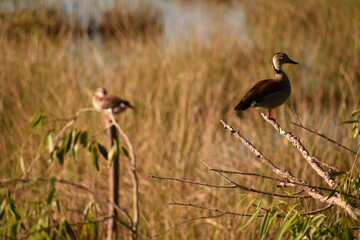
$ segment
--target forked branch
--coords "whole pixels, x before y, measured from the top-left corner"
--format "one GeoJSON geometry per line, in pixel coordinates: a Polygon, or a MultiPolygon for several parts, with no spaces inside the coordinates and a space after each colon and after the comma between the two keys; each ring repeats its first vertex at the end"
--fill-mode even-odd
{"type": "MultiPolygon", "coordinates": [[[[265,164],[271,168],[277,175],[288,180],[292,183],[299,183],[303,185],[303,189],[313,198],[319,201],[324,203],[336,205],[344,209],[352,218],[357,219],[360,217],[360,207],[352,207],[349,203],[342,199],[338,195],[332,196],[327,196],[322,193],[318,190],[314,188],[312,188],[310,184],[295,177],[287,171],[281,170],[276,166],[268,159],[254,146],[237,131],[223,120],[219,120],[223,125],[225,129],[229,130],[231,134],[238,139],[265,164]]],[[[291,134],[284,131],[280,127],[273,119],[268,119],[263,115],[264,119],[272,124],[279,134],[285,136],[293,145],[298,147],[299,150],[312,167],[317,171],[319,175],[323,177],[328,184],[332,187],[335,187],[335,183],[328,173],[324,171],[309,153],[301,143],[299,139],[291,134]]]]}
{"type": "Polygon", "coordinates": [[[271,124],[280,135],[285,137],[289,142],[297,148],[304,158],[317,173],[320,177],[322,177],[329,186],[333,188],[335,187],[335,183],[334,179],[330,176],[329,172],[326,172],[320,165],[320,160],[310,154],[301,142],[299,137],[294,136],[291,132],[287,132],[283,130],[277,122],[272,118],[268,118],[263,114],[261,114],[264,119],[271,124]]]}

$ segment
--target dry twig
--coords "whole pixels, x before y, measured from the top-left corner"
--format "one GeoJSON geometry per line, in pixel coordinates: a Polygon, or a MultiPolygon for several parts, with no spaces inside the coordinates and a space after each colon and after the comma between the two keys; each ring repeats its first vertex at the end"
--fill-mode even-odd
{"type": "Polygon", "coordinates": [[[278,187],[285,187],[291,184],[299,186],[306,186],[317,189],[321,190],[334,192],[337,193],[342,194],[349,197],[360,200],[360,196],[356,196],[342,192],[332,189],[328,188],[311,185],[306,185],[299,183],[291,182],[287,180],[283,180],[281,179],[263,175],[258,174],[254,173],[250,173],[235,171],[226,170],[216,169],[210,169],[211,171],[222,172],[220,173],[236,174],[240,175],[253,176],[257,177],[271,180],[280,182],[283,184],[279,184],[278,187]]]}
{"type": "MultiPolygon", "coordinates": [[[[295,177],[287,171],[282,171],[277,167],[268,159],[263,156],[258,149],[257,149],[237,131],[223,120],[220,120],[224,127],[226,129],[230,131],[231,135],[235,136],[238,139],[265,164],[271,168],[276,174],[292,182],[300,183],[304,185],[304,190],[311,196],[315,199],[321,202],[327,203],[332,205],[336,205],[344,209],[352,218],[357,219],[360,217],[360,207],[353,207],[348,203],[344,200],[337,196],[326,196],[316,189],[310,187],[310,184],[295,177]]],[[[282,130],[278,124],[273,120],[269,120],[262,114],[265,120],[269,122],[278,130],[279,134],[285,136],[291,142],[293,141],[295,146],[299,146],[299,150],[310,164],[319,172],[320,176],[323,176],[327,183],[331,185],[331,186],[335,186],[333,179],[324,171],[303,146],[298,138],[282,130]]]]}
{"type": "Polygon", "coordinates": [[[293,135],[292,133],[284,131],[276,121],[272,118],[267,118],[265,114],[261,114],[264,119],[272,125],[279,134],[283,136],[293,145],[297,148],[304,158],[317,173],[320,177],[322,177],[329,186],[333,188],[336,186],[335,183],[334,179],[330,176],[329,172],[326,172],[319,164],[321,161],[317,158],[311,155],[304,146],[301,142],[299,138],[293,135]]]}
{"type": "MultiPolygon", "coordinates": [[[[250,217],[254,215],[252,214],[239,213],[235,212],[227,211],[210,207],[203,206],[190,203],[183,203],[173,202],[175,201],[168,203],[171,205],[175,205],[191,207],[202,209],[206,210],[213,211],[221,213],[228,215],[239,216],[250,217]]],[[[334,205],[329,205],[323,208],[307,212],[302,212],[298,214],[302,216],[309,215],[313,215],[324,211],[329,209],[334,205]]],[[[277,218],[281,218],[286,216],[282,214],[277,214],[277,218]]],[[[257,217],[263,217],[266,215],[264,214],[258,214],[257,217]]],[[[269,209],[266,209],[262,208],[262,210],[267,211],[269,211],[269,209]]]]}
{"type": "Polygon", "coordinates": [[[323,134],[321,134],[308,128],[293,122],[290,123],[296,126],[304,129],[314,134],[319,136],[332,143],[350,152],[355,155],[357,154],[356,152],[345,146],[339,143],[334,140],[329,138],[323,134]]]}
{"type": "MultiPolygon", "coordinates": [[[[169,180],[181,182],[191,184],[209,187],[222,188],[236,188],[245,191],[257,193],[266,195],[271,196],[287,198],[310,198],[310,196],[294,196],[286,194],[281,194],[272,192],[268,192],[255,189],[241,185],[235,182],[223,175],[219,173],[216,173],[219,175],[224,178],[233,185],[218,185],[203,183],[182,179],[175,178],[169,177],[165,177],[151,176],[149,177],[164,180],[169,180]]],[[[203,162],[203,163],[209,167],[208,163],[203,162]]]]}
{"type": "MultiPolygon", "coordinates": [[[[240,213],[229,211],[227,211],[211,207],[208,207],[190,203],[181,203],[173,201],[168,204],[172,205],[188,207],[196,208],[210,211],[219,213],[218,215],[204,216],[189,219],[174,225],[170,228],[163,232],[152,236],[152,238],[155,238],[163,235],[174,229],[179,226],[184,224],[190,222],[197,220],[215,218],[219,218],[226,215],[230,215],[234,217],[238,216],[239,217],[251,217],[255,214],[240,213]]],[[[324,211],[327,210],[333,206],[331,205],[326,206],[326,207],[312,211],[308,212],[303,212],[298,215],[302,216],[307,215],[313,215],[324,211]]],[[[280,214],[275,215],[279,218],[282,218],[286,215],[280,214]]],[[[266,215],[264,214],[257,214],[257,217],[263,217],[266,215]]]]}

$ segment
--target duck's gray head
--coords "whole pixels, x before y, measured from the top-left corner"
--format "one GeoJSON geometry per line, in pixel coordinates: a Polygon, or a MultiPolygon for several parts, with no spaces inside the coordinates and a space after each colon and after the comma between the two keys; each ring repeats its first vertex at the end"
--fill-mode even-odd
{"type": "Polygon", "coordinates": [[[107,95],[107,90],[104,88],[97,88],[94,93],[94,96],[101,97],[103,97],[107,95]]]}
{"type": "Polygon", "coordinates": [[[293,64],[298,64],[298,63],[290,59],[286,53],[285,53],[279,52],[281,53],[277,53],[274,55],[272,60],[274,68],[277,71],[281,71],[282,69],[282,65],[286,63],[293,64]]]}

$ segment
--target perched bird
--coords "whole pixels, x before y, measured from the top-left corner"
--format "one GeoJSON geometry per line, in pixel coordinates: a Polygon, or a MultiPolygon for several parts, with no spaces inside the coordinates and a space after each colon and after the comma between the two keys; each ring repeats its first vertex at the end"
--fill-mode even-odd
{"type": "Polygon", "coordinates": [[[111,110],[112,114],[117,114],[124,111],[128,108],[134,109],[133,108],[133,107],[129,102],[118,97],[117,96],[107,95],[107,90],[104,88],[99,88],[97,89],[96,89],[93,95],[92,102],[94,107],[98,109],[107,110],[111,110]]]}
{"type": "Polygon", "coordinates": [[[274,77],[275,78],[263,80],[256,83],[244,96],[239,103],[235,108],[236,111],[242,111],[254,107],[260,107],[268,109],[268,113],[267,118],[270,119],[271,117],[271,110],[285,103],[290,95],[291,91],[291,85],[288,77],[282,68],[282,65],[286,63],[294,64],[298,64],[298,63],[290,59],[287,54],[283,53],[277,53],[273,56],[272,61],[273,67],[276,73],[274,77]]]}

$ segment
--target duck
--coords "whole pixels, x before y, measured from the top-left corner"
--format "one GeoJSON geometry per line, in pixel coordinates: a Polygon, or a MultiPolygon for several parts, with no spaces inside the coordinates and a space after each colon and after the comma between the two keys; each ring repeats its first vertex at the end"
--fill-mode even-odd
{"type": "Polygon", "coordinates": [[[274,54],[272,61],[273,68],[275,72],[275,76],[271,79],[262,80],[258,82],[251,88],[247,92],[233,110],[238,111],[242,111],[246,110],[250,108],[264,108],[268,110],[267,119],[273,119],[271,115],[271,110],[285,103],[289,97],[291,93],[291,85],[290,81],[288,77],[282,68],[282,64],[300,64],[292,60],[291,60],[287,54],[282,52],[274,54]]]}
{"type": "Polygon", "coordinates": [[[93,105],[96,109],[107,110],[114,114],[118,114],[124,111],[129,108],[134,110],[134,107],[127,101],[116,96],[111,95],[107,95],[107,91],[106,89],[101,87],[102,88],[97,88],[94,93],[92,99],[92,103],[93,105]]]}

